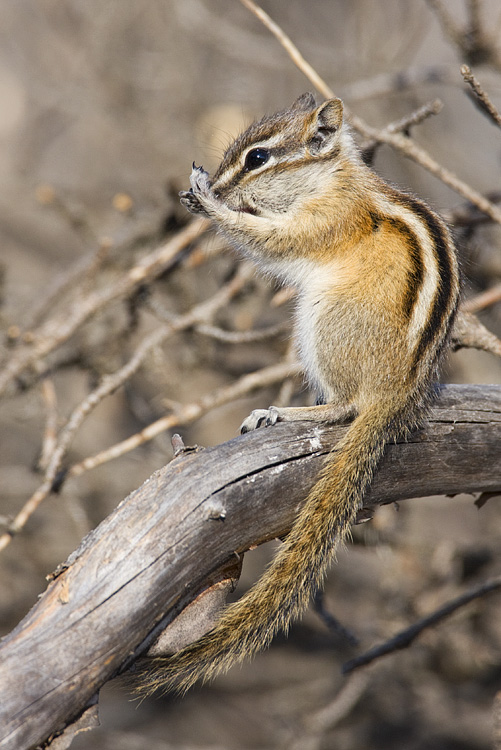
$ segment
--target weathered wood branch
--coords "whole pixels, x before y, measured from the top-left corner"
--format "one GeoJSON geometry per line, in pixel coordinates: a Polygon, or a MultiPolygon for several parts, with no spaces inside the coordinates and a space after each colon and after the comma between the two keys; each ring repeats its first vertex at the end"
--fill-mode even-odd
{"type": "MultiPolygon", "coordinates": [[[[153,643],[158,634],[200,590],[206,580],[254,544],[285,534],[325,458],[346,428],[287,423],[252,433],[200,452],[184,454],[154,474],[89,535],[56,574],[41,599],[0,646],[0,749],[13,750],[35,747],[81,714],[103,683],[128,666],[153,643]]],[[[369,505],[434,494],[501,490],[501,386],[451,386],[444,388],[423,429],[405,442],[390,446],[365,504],[369,505]]]]}

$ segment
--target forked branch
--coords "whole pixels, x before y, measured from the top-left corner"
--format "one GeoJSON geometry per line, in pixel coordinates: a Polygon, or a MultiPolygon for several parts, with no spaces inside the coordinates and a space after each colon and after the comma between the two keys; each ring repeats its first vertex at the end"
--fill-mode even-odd
{"type": "MultiPolygon", "coordinates": [[[[151,646],[157,636],[198,593],[219,578],[214,575],[254,545],[286,533],[323,462],[347,427],[293,423],[251,433],[205,451],[183,454],[159,471],[121,503],[54,575],[48,589],[25,619],[0,645],[0,694],[1,750],[21,750],[33,747],[80,715],[104,682],[127,668],[151,646]]],[[[501,489],[501,386],[450,386],[444,389],[424,428],[405,442],[390,446],[366,502],[369,506],[417,496],[464,492],[491,492],[501,489]]]]}

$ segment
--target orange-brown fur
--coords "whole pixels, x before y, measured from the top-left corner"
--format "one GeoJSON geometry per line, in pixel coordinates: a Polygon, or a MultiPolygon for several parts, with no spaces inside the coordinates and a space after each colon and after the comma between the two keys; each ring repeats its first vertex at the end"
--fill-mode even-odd
{"type": "Polygon", "coordinates": [[[292,619],[300,615],[324,578],[338,542],[346,536],[387,444],[416,426],[430,396],[432,381],[454,317],[458,294],[458,274],[454,248],[443,222],[422,202],[387,185],[362,162],[342,117],[342,103],[335,98],[317,107],[311,95],[303,95],[291,108],[255,123],[230,146],[211,182],[204,170],[194,168],[191,178],[192,190],[181,194],[181,199],[190,211],[207,215],[240,252],[251,257],[262,269],[298,287],[296,322],[297,344],[309,381],[327,403],[314,407],[255,410],[243,423],[243,431],[280,421],[305,420],[334,422],[354,418],[347,433],[328,460],[271,567],[244,597],[228,607],[213,630],[174,656],[156,659],[144,679],[144,691],[176,685],[184,690],[198,679],[207,679],[269,644],[277,629],[287,629],[292,619]]]}

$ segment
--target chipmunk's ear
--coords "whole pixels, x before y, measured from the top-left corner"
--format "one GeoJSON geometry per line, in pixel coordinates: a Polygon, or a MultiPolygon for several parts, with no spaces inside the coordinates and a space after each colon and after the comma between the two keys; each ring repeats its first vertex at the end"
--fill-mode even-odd
{"type": "Polygon", "coordinates": [[[335,131],[341,126],[343,118],[343,104],[341,100],[337,98],[333,98],[323,103],[317,110],[317,116],[319,127],[321,127],[335,131]]]}
{"type": "Polygon", "coordinates": [[[324,153],[328,151],[334,142],[336,134],[342,125],[343,119],[343,105],[340,99],[335,98],[326,101],[318,107],[314,114],[313,125],[313,132],[310,138],[310,148],[318,153],[324,153]]]}
{"type": "Polygon", "coordinates": [[[312,93],[308,92],[302,95],[292,104],[291,109],[293,110],[297,110],[312,111],[316,106],[316,102],[314,97],[312,93]]]}

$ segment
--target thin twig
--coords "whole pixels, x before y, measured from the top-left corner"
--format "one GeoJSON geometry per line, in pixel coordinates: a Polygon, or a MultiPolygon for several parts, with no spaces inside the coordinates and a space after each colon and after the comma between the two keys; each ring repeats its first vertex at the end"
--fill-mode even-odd
{"type": "Polygon", "coordinates": [[[339,692],[330,703],[315,712],[308,717],[307,724],[313,731],[324,733],[326,730],[331,729],[343,719],[352,709],[359,700],[365,691],[368,685],[368,679],[365,674],[363,679],[354,681],[354,677],[363,677],[359,674],[348,678],[339,692]]]}
{"type": "Polygon", "coordinates": [[[287,52],[295,64],[306,76],[318,91],[326,98],[331,98],[334,96],[331,90],[310,64],[306,61],[290,38],[286,35],[278,24],[256,3],[251,0],[240,0],[241,3],[250,10],[277,39],[287,52]]]}
{"type": "Polygon", "coordinates": [[[371,649],[365,653],[346,662],[342,668],[343,673],[348,673],[381,657],[396,650],[407,648],[424,630],[436,624],[460,608],[472,601],[495,591],[501,588],[501,576],[482,584],[452,600],[396,635],[384,643],[371,649]]]}
{"type": "Polygon", "coordinates": [[[324,623],[331,634],[332,634],[337,638],[343,638],[350,646],[355,647],[359,645],[359,639],[352,631],[347,628],[329,611],[325,605],[324,596],[324,592],[320,590],[316,594],[313,601],[313,609],[324,623]]]}
{"type": "MultiPolygon", "coordinates": [[[[354,115],[345,105],[345,112],[353,127],[365,138],[390,145],[417,163],[476,206],[493,220],[501,224],[501,209],[494,205],[481,194],[437,162],[433,158],[426,150],[419,146],[410,138],[400,133],[391,133],[385,129],[379,130],[370,126],[359,117],[354,115]]],[[[239,1],[258,17],[284,47],[296,65],[320,93],[326,98],[334,97],[333,91],[303,57],[291,40],[275,22],[252,0],[241,0],[239,1]]]]}
{"type": "Polygon", "coordinates": [[[501,282],[492,287],[476,295],[462,304],[461,309],[465,312],[472,313],[476,313],[485,309],[501,301],[501,282]]]}
{"type": "MultiPolygon", "coordinates": [[[[478,210],[477,207],[469,203],[458,206],[451,210],[441,212],[449,225],[464,229],[469,229],[490,222],[490,218],[478,210]]],[[[485,196],[493,203],[501,203],[501,191],[490,191],[485,196]]]]}
{"type": "Polygon", "coordinates": [[[255,329],[247,331],[228,331],[213,325],[205,324],[201,324],[194,327],[194,331],[199,334],[212,338],[224,343],[233,344],[238,344],[259,342],[276,337],[282,334],[290,328],[290,323],[286,322],[282,322],[263,329],[255,329]]]}
{"type": "Polygon", "coordinates": [[[48,457],[44,480],[18,513],[10,525],[8,531],[0,537],[0,551],[6,547],[13,536],[19,532],[47,496],[52,492],[64,457],[75,434],[85,419],[103,399],[113,393],[138,370],[151,350],[165,341],[169,335],[191,327],[198,322],[209,317],[219,308],[226,304],[232,296],[238,293],[250,276],[250,269],[248,265],[242,264],[234,278],[223,287],[211,298],[201,303],[185,314],[180,316],[167,325],[157,329],[145,339],[128,362],[116,372],[103,378],[100,384],[75,408],[58,438],[57,443],[48,457]]]}
{"type": "Polygon", "coordinates": [[[451,339],[451,347],[453,351],[463,348],[474,348],[488,352],[496,356],[501,357],[501,340],[488,330],[474,314],[465,311],[464,307],[462,306],[456,318],[452,332],[451,339]]]}
{"type": "MultiPolygon", "coordinates": [[[[271,338],[274,338],[290,330],[290,321],[285,321],[260,329],[253,329],[246,331],[232,331],[226,330],[207,322],[219,308],[215,308],[211,314],[207,313],[205,318],[205,322],[193,325],[193,331],[198,334],[214,339],[223,343],[232,344],[245,344],[265,341],[271,338]]],[[[167,310],[154,299],[150,299],[145,303],[151,311],[161,320],[169,324],[174,323],[177,318],[176,314],[167,310]]],[[[239,267],[248,269],[245,272],[247,279],[255,276],[254,266],[241,263],[239,267]]]]}
{"type": "Polygon", "coordinates": [[[98,248],[80,258],[68,269],[55,277],[46,290],[42,290],[42,295],[29,312],[25,325],[26,329],[31,329],[41,321],[50,310],[55,301],[61,298],[70,287],[74,292],[74,284],[80,280],[96,273],[106,258],[112,246],[110,239],[104,238],[100,242],[98,248]]]}
{"type": "Polygon", "coordinates": [[[151,440],[161,433],[181,425],[190,424],[211,410],[215,408],[247,395],[255,390],[279,383],[286,378],[302,373],[302,367],[297,363],[282,362],[259,370],[242,377],[230,385],[222,387],[204,396],[197,401],[183,406],[176,413],[161,418],[127,439],[79,463],[73,465],[68,472],[68,476],[78,476],[88,470],[93,469],[108,461],[123,455],[151,440]]]}
{"type": "MultiPolygon", "coordinates": [[[[274,401],[274,404],[279,407],[289,406],[295,389],[295,382],[294,378],[289,378],[284,380],[274,401]]],[[[287,351],[283,360],[293,363],[298,360],[296,345],[293,339],[289,343],[287,351]]]]}
{"type": "Polygon", "coordinates": [[[337,694],[326,705],[319,709],[313,711],[309,711],[304,721],[304,729],[298,733],[297,728],[292,729],[287,747],[291,750],[319,750],[326,746],[325,739],[326,733],[331,730],[351,712],[366,690],[369,684],[369,676],[361,672],[348,677],[337,694]]]}
{"type": "Polygon", "coordinates": [[[458,49],[461,57],[471,64],[490,64],[497,68],[501,68],[501,54],[496,45],[497,37],[495,33],[488,34],[481,13],[481,0],[468,0],[466,4],[467,8],[467,19],[464,28],[457,25],[442,0],[427,0],[428,5],[436,15],[444,33],[458,49]]]}
{"type": "Polygon", "coordinates": [[[483,28],[481,11],[481,7],[483,3],[483,0],[468,0],[467,4],[468,8],[468,34],[474,38],[478,38],[482,35],[483,28]]]}
{"type": "MultiPolygon", "coordinates": [[[[412,112],[396,121],[389,124],[385,128],[388,133],[397,133],[402,132],[408,135],[410,128],[421,123],[429,117],[437,114],[443,109],[443,104],[439,98],[426,103],[412,112]]],[[[365,159],[369,153],[372,157],[376,146],[379,142],[373,139],[362,145],[362,150],[365,159]]]]}
{"type": "Polygon", "coordinates": [[[460,70],[464,80],[471,88],[476,101],[481,111],[485,114],[499,127],[501,127],[501,114],[496,108],[483,88],[478,80],[473,74],[470,68],[466,65],[462,65],[460,70]]]}
{"type": "Polygon", "coordinates": [[[277,407],[282,407],[289,406],[294,392],[295,386],[293,378],[288,378],[283,382],[277,395],[274,402],[277,407]]]}
{"type": "Polygon", "coordinates": [[[284,286],[275,293],[270,302],[271,307],[279,307],[285,304],[296,297],[297,293],[297,289],[292,286],[284,286]]]}
{"type": "Polygon", "coordinates": [[[460,46],[463,34],[462,30],[454,21],[453,17],[449,14],[441,0],[426,0],[427,3],[434,12],[445,34],[455,45],[460,46]]]}
{"type": "Polygon", "coordinates": [[[443,102],[439,99],[434,99],[421,106],[408,115],[405,116],[399,120],[389,124],[386,129],[390,133],[404,132],[405,133],[413,126],[420,124],[431,116],[439,114],[443,107],[443,102]]]}
{"type": "Polygon", "coordinates": [[[43,378],[41,385],[41,392],[46,411],[46,419],[40,457],[38,463],[40,469],[44,470],[48,465],[51,456],[55,449],[57,441],[57,428],[58,420],[57,399],[53,380],[49,378],[43,378]]]}
{"type": "Polygon", "coordinates": [[[139,286],[152,280],[162,273],[174,260],[178,254],[208,227],[208,221],[204,219],[195,219],[166,243],[145,256],[134,266],[103,290],[92,292],[73,301],[70,307],[54,319],[50,319],[31,335],[32,343],[19,348],[11,357],[0,374],[0,396],[4,393],[9,384],[26,369],[32,366],[66,340],[85,322],[100,309],[111,302],[132,293],[139,286]]]}

